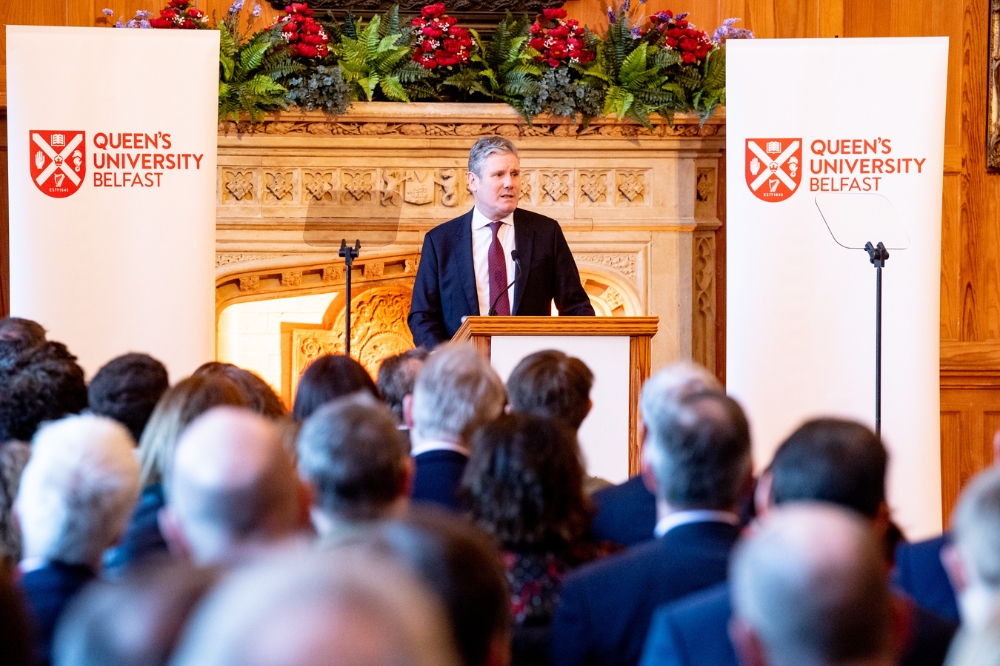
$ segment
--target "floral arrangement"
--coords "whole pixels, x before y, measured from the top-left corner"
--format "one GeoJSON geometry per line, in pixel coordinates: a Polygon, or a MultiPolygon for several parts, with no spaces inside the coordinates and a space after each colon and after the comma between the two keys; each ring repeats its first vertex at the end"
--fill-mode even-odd
{"type": "Polygon", "coordinates": [[[530,30],[531,38],[527,45],[539,53],[535,58],[546,63],[554,69],[565,63],[587,63],[593,59],[594,53],[587,48],[585,29],[581,27],[575,19],[567,19],[567,10],[560,8],[548,8],[543,10],[543,14],[532,24],[530,30]]]}
{"type": "Polygon", "coordinates": [[[473,44],[469,31],[458,26],[455,19],[445,14],[445,4],[435,3],[422,7],[421,16],[413,19],[411,25],[417,30],[412,59],[427,69],[434,69],[438,67],[452,67],[464,64],[469,61],[473,44]]]}
{"type": "Polygon", "coordinates": [[[280,26],[283,39],[289,43],[288,49],[291,56],[300,56],[304,58],[325,58],[328,54],[329,37],[321,25],[313,18],[314,12],[309,8],[307,3],[293,3],[285,8],[285,15],[278,18],[275,24],[280,26]]]}
{"type": "Polygon", "coordinates": [[[507,14],[487,41],[474,30],[461,27],[442,2],[428,3],[407,27],[400,24],[398,6],[365,22],[349,13],[340,24],[330,15],[318,19],[305,1],[290,3],[271,26],[256,27],[261,8],[256,3],[243,29],[240,25],[245,0],[235,0],[224,19],[210,22],[191,0],[170,0],[157,19],[140,9],[126,24],[119,19],[115,28],[216,29],[221,31],[219,117],[262,121],[265,112],[294,106],[334,114],[343,113],[353,101],[393,100],[500,101],[511,105],[531,123],[534,117],[544,113],[581,118],[584,124],[597,115],[615,115],[652,127],[650,116],[656,113],[671,122],[675,112],[697,112],[704,122],[725,99],[725,50],[726,40],[754,38],[750,30],[734,27],[738,19],[726,19],[711,36],[692,25],[687,14],[662,11],[645,17],[645,0],[625,0],[608,10],[608,26],[600,36],[567,15],[563,8],[547,8],[534,19],[507,14]]]}

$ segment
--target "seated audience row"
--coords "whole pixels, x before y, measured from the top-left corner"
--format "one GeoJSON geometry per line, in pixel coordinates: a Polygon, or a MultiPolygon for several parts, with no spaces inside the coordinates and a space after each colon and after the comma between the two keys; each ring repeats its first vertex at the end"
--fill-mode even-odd
{"type": "Polygon", "coordinates": [[[940,665],[946,660],[964,666],[994,663],[1000,651],[1000,469],[982,474],[962,494],[949,536],[921,544],[902,544],[885,499],[886,450],[870,430],[857,423],[825,418],[806,423],[779,446],[766,471],[753,479],[747,418],[710,373],[686,362],[663,369],[645,383],[640,404],[644,438],[640,475],[616,487],[588,476],[576,434],[588,415],[594,376],[581,361],[552,350],[529,355],[514,370],[505,385],[472,346],[445,344],[430,354],[418,349],[384,360],[376,383],[356,361],[342,356],[320,356],[302,374],[291,414],[260,377],[230,364],[208,363],[170,388],[164,366],[145,354],[128,354],[108,362],[87,385],[73,355],[32,321],[0,319],[0,546],[17,573],[0,582],[0,639],[10,663],[79,666],[350,663],[462,666],[842,665],[940,665]],[[963,630],[915,602],[953,611],[963,630]]]}

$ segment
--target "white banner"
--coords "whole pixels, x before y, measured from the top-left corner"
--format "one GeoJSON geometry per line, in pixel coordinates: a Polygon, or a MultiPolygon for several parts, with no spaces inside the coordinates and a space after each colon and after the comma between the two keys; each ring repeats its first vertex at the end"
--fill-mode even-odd
{"type": "Polygon", "coordinates": [[[7,70],[10,218],[10,270],[11,314],[40,321],[53,339],[65,342],[90,375],[113,357],[131,351],[147,352],[165,363],[176,380],[214,357],[214,287],[216,164],[219,33],[213,30],[185,31],[7,26],[7,70]]]}
{"type": "Polygon", "coordinates": [[[891,456],[887,489],[894,518],[910,538],[941,532],[941,503],[939,404],[939,307],[943,157],[948,38],[729,40],[727,57],[727,379],[729,392],[746,407],[753,431],[756,467],[766,466],[777,446],[806,419],[826,415],[854,418],[874,427],[875,395],[875,309],[876,273],[865,250],[843,248],[857,244],[858,236],[893,247],[883,272],[883,339],[882,436],[891,456]]]}

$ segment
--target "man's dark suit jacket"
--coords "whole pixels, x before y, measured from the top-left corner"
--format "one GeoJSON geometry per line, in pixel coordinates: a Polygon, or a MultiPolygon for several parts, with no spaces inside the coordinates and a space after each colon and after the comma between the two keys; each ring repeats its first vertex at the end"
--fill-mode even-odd
{"type": "Polygon", "coordinates": [[[89,582],[95,578],[95,574],[91,568],[83,565],[71,565],[51,561],[44,566],[25,573],[20,579],[18,584],[22,592],[35,633],[34,637],[36,664],[48,664],[51,660],[52,641],[55,627],[67,603],[89,582]]]}
{"type": "MultiPolygon", "coordinates": [[[[464,215],[438,226],[426,234],[414,287],[408,322],[415,344],[429,349],[450,339],[461,325],[464,317],[480,315],[472,246],[472,209],[464,215]]],[[[517,209],[514,213],[515,246],[519,256],[520,272],[514,287],[514,300],[511,304],[511,314],[519,316],[550,316],[553,299],[562,316],[593,316],[595,312],[581,283],[578,270],[561,229],[555,220],[526,210],[517,209]]]]}
{"type": "Polygon", "coordinates": [[[413,502],[433,503],[457,511],[461,509],[457,494],[468,459],[466,455],[454,451],[444,450],[432,450],[415,456],[416,472],[412,497],[413,502]]]}
{"type": "Polygon", "coordinates": [[[630,546],[653,540],[656,521],[656,504],[655,495],[648,490],[640,476],[636,476],[621,484],[605,488],[594,493],[592,498],[597,510],[592,525],[592,533],[596,539],[630,546]]]}
{"type": "Polygon", "coordinates": [[[955,623],[959,623],[959,612],[955,594],[941,560],[941,549],[950,542],[947,535],[920,542],[900,544],[897,548],[894,583],[912,597],[917,604],[955,623]]]}
{"type": "MultiPolygon", "coordinates": [[[[724,583],[658,609],[651,623],[640,666],[738,666],[736,654],[728,633],[728,626],[732,613],[729,584],[724,583]]],[[[955,625],[916,605],[903,595],[904,602],[910,605],[913,612],[913,621],[909,642],[899,666],[941,666],[956,629],[955,625]]]]}
{"type": "Polygon", "coordinates": [[[729,553],[739,536],[739,528],[722,522],[698,522],[677,526],[655,541],[635,547],[620,555],[588,565],[570,574],[565,581],[551,631],[553,666],[634,666],[639,662],[650,620],[656,607],[726,580],[729,553]]]}

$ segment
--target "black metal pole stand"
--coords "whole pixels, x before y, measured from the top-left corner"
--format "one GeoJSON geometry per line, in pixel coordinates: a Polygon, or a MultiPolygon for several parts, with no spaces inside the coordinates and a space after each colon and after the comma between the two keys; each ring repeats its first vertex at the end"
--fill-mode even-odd
{"type": "Polygon", "coordinates": [[[342,239],[342,243],[339,252],[339,256],[344,258],[346,270],[345,271],[345,294],[346,298],[345,315],[345,355],[350,357],[351,353],[351,313],[352,291],[352,269],[354,259],[359,256],[360,246],[360,240],[356,240],[353,248],[348,246],[345,239],[342,239]]]}
{"type": "Polygon", "coordinates": [[[876,372],[875,433],[877,438],[881,440],[881,373],[882,365],[881,361],[882,315],[882,270],[890,255],[881,241],[875,247],[869,242],[864,246],[869,255],[872,264],[876,270],[876,372]]]}

